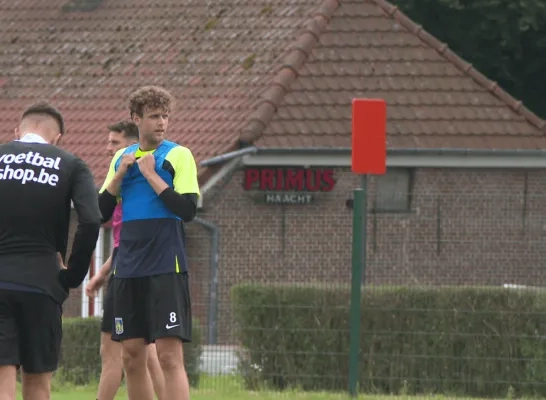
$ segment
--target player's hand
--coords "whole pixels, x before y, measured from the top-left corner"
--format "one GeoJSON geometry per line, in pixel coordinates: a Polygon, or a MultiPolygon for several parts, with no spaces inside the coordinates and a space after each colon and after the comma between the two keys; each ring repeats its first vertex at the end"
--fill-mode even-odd
{"type": "Polygon", "coordinates": [[[90,279],[86,286],[85,290],[88,297],[94,297],[99,289],[104,285],[105,281],[104,276],[103,278],[100,274],[96,274],[92,279],[90,279]]]}
{"type": "Polygon", "coordinates": [[[57,253],[57,258],[59,265],[61,269],[65,269],[68,268],[64,265],[62,257],[60,253],[57,253]]]}
{"type": "Polygon", "coordinates": [[[118,168],[118,172],[124,175],[127,171],[136,161],[135,155],[132,153],[130,154],[123,154],[118,168]]]}
{"type": "Polygon", "coordinates": [[[147,176],[155,172],[155,164],[156,166],[155,159],[153,155],[154,154],[147,154],[137,160],[137,164],[139,168],[142,175],[147,176]]]}

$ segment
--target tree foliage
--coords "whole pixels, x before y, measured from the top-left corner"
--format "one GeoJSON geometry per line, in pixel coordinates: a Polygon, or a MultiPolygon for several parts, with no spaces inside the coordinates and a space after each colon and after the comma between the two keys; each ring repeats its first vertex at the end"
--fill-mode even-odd
{"type": "Polygon", "coordinates": [[[470,62],[482,73],[493,80],[515,97],[523,100],[526,106],[544,118],[546,117],[546,103],[543,99],[546,88],[546,80],[544,76],[546,69],[546,0],[393,0],[394,4],[441,41],[445,42],[460,56],[470,62]]]}

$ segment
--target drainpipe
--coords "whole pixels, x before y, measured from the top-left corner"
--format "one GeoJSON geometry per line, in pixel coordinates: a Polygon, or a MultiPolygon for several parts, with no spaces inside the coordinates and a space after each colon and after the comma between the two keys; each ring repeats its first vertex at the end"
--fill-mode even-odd
{"type": "MultiPolygon", "coordinates": [[[[208,332],[207,343],[213,345],[217,343],[217,332],[218,294],[218,271],[219,249],[219,229],[216,224],[199,217],[195,217],[192,221],[204,227],[211,234],[210,271],[210,280],[208,312],[208,332]]],[[[225,163],[223,168],[203,185],[199,199],[198,209],[202,209],[202,200],[206,193],[214,187],[219,182],[228,176],[239,167],[240,163],[241,157],[248,154],[254,154],[259,150],[255,147],[249,147],[220,155],[200,162],[200,166],[205,167],[225,163]]]]}
{"type": "MultiPolygon", "coordinates": [[[[199,217],[195,217],[192,221],[205,228],[211,234],[211,248],[209,266],[210,273],[209,286],[208,323],[208,335],[207,340],[208,344],[217,344],[217,329],[218,321],[217,317],[218,309],[218,279],[219,241],[219,229],[216,224],[199,217]]],[[[255,153],[257,148],[247,148],[208,159],[200,163],[201,166],[208,166],[226,162],[226,164],[221,170],[205,183],[201,190],[201,196],[199,197],[198,210],[202,208],[202,200],[206,193],[214,187],[217,183],[231,174],[240,164],[240,158],[242,155],[255,153]]]]}
{"type": "Polygon", "coordinates": [[[249,147],[227,153],[204,160],[199,165],[204,167],[218,164],[238,158],[248,154],[254,154],[258,152],[258,148],[254,147],[249,147]]]}
{"type": "Polygon", "coordinates": [[[218,269],[219,247],[219,229],[215,224],[211,222],[198,217],[195,217],[192,222],[194,222],[202,226],[210,232],[211,236],[210,270],[210,284],[209,293],[208,316],[208,336],[207,340],[208,344],[216,344],[217,340],[217,321],[218,299],[218,269]]]}

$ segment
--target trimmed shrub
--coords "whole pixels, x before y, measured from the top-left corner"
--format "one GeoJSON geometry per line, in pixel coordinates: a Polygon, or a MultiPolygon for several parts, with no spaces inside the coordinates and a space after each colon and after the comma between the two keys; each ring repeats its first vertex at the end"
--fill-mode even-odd
{"type": "MultiPolygon", "coordinates": [[[[100,318],[64,318],[63,323],[63,336],[59,368],[55,375],[57,382],[78,385],[83,385],[99,381],[101,369],[100,346],[100,318]]],[[[201,350],[201,332],[195,319],[193,325],[193,342],[184,345],[185,355],[185,363],[190,383],[193,387],[197,387],[199,383],[199,374],[201,350]]]]}
{"type": "Polygon", "coordinates": [[[101,370],[100,345],[100,319],[96,318],[63,318],[63,336],[61,344],[61,351],[59,367],[55,374],[57,382],[78,385],[84,385],[93,382],[98,382],[101,370]]]}
{"type": "MultiPolygon", "coordinates": [[[[366,287],[363,291],[361,319],[360,390],[364,392],[387,394],[441,394],[489,397],[505,397],[510,390],[512,394],[529,396],[546,395],[546,345],[544,338],[546,315],[546,294],[530,290],[518,291],[503,288],[441,287],[428,288],[392,287],[388,288],[366,287]]],[[[283,285],[241,285],[233,288],[232,296],[240,343],[243,347],[241,369],[249,388],[266,386],[274,389],[299,388],[306,390],[346,390],[348,386],[349,318],[350,291],[348,287],[327,288],[323,287],[283,285]]]]}

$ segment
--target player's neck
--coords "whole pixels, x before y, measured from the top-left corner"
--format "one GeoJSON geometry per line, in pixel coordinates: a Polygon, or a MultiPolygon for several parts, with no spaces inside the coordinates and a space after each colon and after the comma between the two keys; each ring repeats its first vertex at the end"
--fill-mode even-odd
{"type": "Polygon", "coordinates": [[[139,149],[142,151],[149,151],[157,149],[162,143],[164,141],[162,140],[159,142],[150,143],[146,141],[140,141],[139,144],[139,149]]]}
{"type": "Polygon", "coordinates": [[[19,138],[18,140],[22,142],[33,142],[37,143],[39,142],[46,143],[50,143],[50,141],[46,134],[44,135],[37,131],[26,131],[22,133],[21,133],[19,138]]]}

